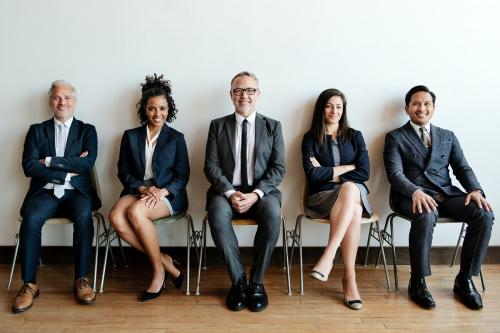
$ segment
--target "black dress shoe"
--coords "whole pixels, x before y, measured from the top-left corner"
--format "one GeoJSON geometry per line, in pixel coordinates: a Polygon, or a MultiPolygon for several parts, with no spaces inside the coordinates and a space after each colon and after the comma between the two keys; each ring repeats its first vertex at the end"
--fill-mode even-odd
{"type": "Polygon", "coordinates": [[[247,302],[248,309],[254,312],[259,312],[265,309],[268,305],[268,298],[264,288],[263,284],[253,283],[248,287],[247,302]]]}
{"type": "Polygon", "coordinates": [[[427,288],[424,278],[415,278],[411,277],[408,288],[408,292],[411,299],[417,304],[426,309],[430,309],[435,307],[435,303],[433,299],[431,294],[427,288]]]}
{"type": "Polygon", "coordinates": [[[471,309],[478,310],[483,308],[482,300],[480,295],[476,289],[471,278],[463,277],[460,273],[455,277],[454,288],[454,293],[460,298],[464,305],[471,309]]]}
{"type": "Polygon", "coordinates": [[[244,274],[238,281],[237,283],[232,285],[226,299],[226,304],[229,309],[233,311],[239,311],[245,308],[247,303],[247,298],[246,294],[247,290],[247,282],[244,274]]]}

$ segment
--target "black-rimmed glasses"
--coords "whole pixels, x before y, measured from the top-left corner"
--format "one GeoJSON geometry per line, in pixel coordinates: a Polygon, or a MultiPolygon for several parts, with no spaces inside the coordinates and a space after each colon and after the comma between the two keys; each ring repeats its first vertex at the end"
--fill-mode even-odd
{"type": "Polygon", "coordinates": [[[258,89],[252,88],[244,88],[246,89],[240,88],[235,88],[231,90],[234,95],[240,96],[243,95],[244,91],[247,95],[254,95],[258,89]]]}

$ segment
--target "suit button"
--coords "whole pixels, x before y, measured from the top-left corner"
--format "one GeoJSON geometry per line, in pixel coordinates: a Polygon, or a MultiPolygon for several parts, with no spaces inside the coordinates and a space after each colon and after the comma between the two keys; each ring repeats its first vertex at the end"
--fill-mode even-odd
{"type": "Polygon", "coordinates": [[[445,155],[441,155],[441,159],[445,159],[447,157],[445,155]]]}
{"type": "Polygon", "coordinates": [[[419,156],[417,154],[413,154],[414,159],[415,158],[419,156]]]}

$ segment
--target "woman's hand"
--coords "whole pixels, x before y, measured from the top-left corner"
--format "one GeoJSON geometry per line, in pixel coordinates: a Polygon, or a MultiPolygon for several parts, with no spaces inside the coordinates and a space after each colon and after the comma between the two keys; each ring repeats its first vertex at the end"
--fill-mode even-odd
{"type": "Polygon", "coordinates": [[[138,190],[141,194],[141,201],[144,201],[146,206],[154,208],[159,201],[165,196],[169,195],[169,194],[168,190],[160,188],[158,188],[155,186],[145,187],[147,186],[142,186],[138,188],[138,190]]]}
{"type": "Polygon", "coordinates": [[[355,170],[356,168],[355,164],[350,164],[346,165],[340,165],[336,167],[333,167],[333,172],[334,176],[332,180],[332,182],[341,182],[340,176],[348,172],[355,170]]]}
{"type": "Polygon", "coordinates": [[[309,158],[311,159],[310,160],[313,166],[316,167],[321,167],[321,166],[317,160],[316,160],[314,156],[309,158]]]}

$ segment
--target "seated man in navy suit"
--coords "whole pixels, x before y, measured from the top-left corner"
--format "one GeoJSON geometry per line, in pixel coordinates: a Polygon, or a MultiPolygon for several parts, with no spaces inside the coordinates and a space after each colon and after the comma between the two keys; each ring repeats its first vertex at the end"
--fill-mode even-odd
{"type": "Polygon", "coordinates": [[[22,164],[25,175],[31,178],[29,189],[21,208],[21,215],[23,219],[20,230],[20,245],[22,261],[22,275],[23,285],[17,295],[12,306],[12,312],[19,313],[29,309],[40,292],[36,282],[36,274],[41,244],[41,230],[46,220],[55,217],[64,217],[70,219],[74,225],[73,242],[75,267],[74,286],[73,290],[77,301],[81,304],[88,304],[94,302],[95,294],[87,279],[89,273],[93,234],[92,210],[101,207],[100,200],[91,185],[91,171],[97,155],[97,134],[94,126],[82,122],[73,117],[76,104],[76,92],[74,87],[64,80],[54,81],[49,90],[49,106],[55,116],[39,124],[31,125],[25,140],[22,160],[22,164]]]}
{"type": "Polygon", "coordinates": [[[471,309],[479,309],[483,307],[482,300],[473,283],[471,277],[478,274],[489,244],[494,216],[490,205],[473,171],[467,162],[457,139],[453,132],[434,126],[430,122],[434,112],[436,95],[426,87],[421,85],[409,90],[405,98],[405,111],[411,119],[405,125],[388,133],[385,140],[384,157],[385,168],[391,185],[390,202],[392,210],[411,218],[411,225],[409,240],[411,275],[408,290],[411,299],[423,308],[435,308],[435,303],[425,283],[425,276],[430,276],[429,253],[431,245],[434,226],[439,216],[444,216],[468,223],[462,250],[460,271],[455,279],[454,291],[464,304],[471,309]],[[452,184],[449,173],[450,166],[466,193],[452,184]]]}

